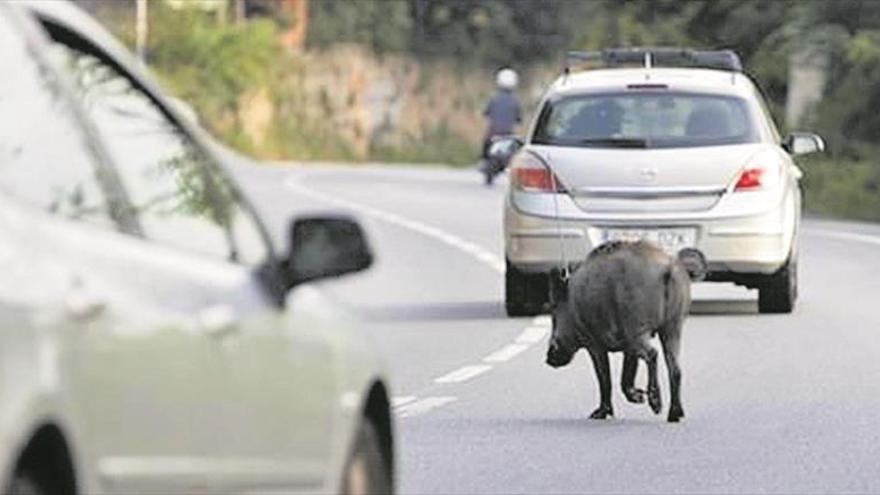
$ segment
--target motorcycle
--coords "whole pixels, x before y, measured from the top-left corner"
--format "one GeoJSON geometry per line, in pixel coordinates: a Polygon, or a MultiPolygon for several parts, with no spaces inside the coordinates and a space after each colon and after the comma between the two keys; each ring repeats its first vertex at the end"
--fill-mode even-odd
{"type": "Polygon", "coordinates": [[[495,178],[506,169],[512,157],[522,146],[522,141],[517,136],[503,135],[491,137],[484,157],[481,163],[480,170],[484,176],[484,184],[490,187],[493,183],[495,178]]]}

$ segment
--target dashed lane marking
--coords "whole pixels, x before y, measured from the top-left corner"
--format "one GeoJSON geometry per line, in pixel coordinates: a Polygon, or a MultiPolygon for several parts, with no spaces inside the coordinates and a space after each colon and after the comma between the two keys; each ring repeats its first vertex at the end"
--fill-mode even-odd
{"type": "Polygon", "coordinates": [[[404,405],[415,401],[418,398],[415,396],[396,396],[392,398],[392,407],[397,408],[404,405]]]}
{"type": "Polygon", "coordinates": [[[413,401],[395,409],[395,413],[402,418],[410,417],[423,414],[435,409],[456,401],[457,398],[449,396],[440,396],[438,397],[426,397],[426,398],[413,401]]]}
{"type": "MultiPolygon", "coordinates": [[[[505,273],[506,265],[503,259],[485,248],[438,228],[389,212],[341,198],[305,187],[292,176],[285,181],[287,187],[313,199],[354,211],[360,214],[425,235],[470,256],[484,265],[501,274],[505,273]]],[[[441,385],[462,383],[481,375],[493,369],[492,365],[505,362],[526,351],[529,347],[545,338],[551,325],[551,319],[545,315],[533,318],[531,325],[523,330],[513,342],[483,358],[482,364],[464,366],[435,379],[433,383],[441,385]]],[[[415,396],[398,396],[393,399],[394,410],[398,416],[402,418],[420,415],[454,402],[457,398],[450,396],[442,396],[419,398],[415,396]]]]}
{"type": "Polygon", "coordinates": [[[468,365],[460,368],[447,374],[435,379],[434,382],[438,384],[460,383],[469,380],[486,372],[492,369],[492,366],[488,365],[468,365]]]}
{"type": "Polygon", "coordinates": [[[541,341],[546,338],[550,330],[548,327],[540,326],[531,326],[526,328],[519,334],[515,340],[516,343],[530,345],[534,344],[541,341]]]}
{"type": "Polygon", "coordinates": [[[503,348],[491,354],[483,359],[483,362],[488,363],[500,363],[508,361],[514,357],[528,349],[531,345],[520,343],[513,343],[515,344],[510,344],[503,348]]]}
{"type": "Polygon", "coordinates": [[[549,327],[552,325],[552,321],[550,315],[540,315],[533,318],[533,325],[549,327]]]}

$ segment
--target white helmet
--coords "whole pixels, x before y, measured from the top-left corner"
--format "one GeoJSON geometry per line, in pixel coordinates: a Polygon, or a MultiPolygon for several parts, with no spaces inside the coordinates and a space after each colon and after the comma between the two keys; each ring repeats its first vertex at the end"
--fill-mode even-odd
{"type": "Polygon", "coordinates": [[[509,68],[505,68],[497,72],[496,79],[496,83],[499,88],[503,89],[512,90],[516,88],[518,84],[518,77],[517,73],[513,70],[509,68]]]}

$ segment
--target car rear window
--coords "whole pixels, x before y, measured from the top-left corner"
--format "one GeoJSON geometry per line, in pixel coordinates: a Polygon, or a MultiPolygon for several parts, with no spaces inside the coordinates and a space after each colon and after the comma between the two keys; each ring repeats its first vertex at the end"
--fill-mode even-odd
{"type": "Polygon", "coordinates": [[[738,97],[718,95],[659,91],[579,95],[563,97],[546,103],[539,116],[532,142],[538,144],[584,147],[600,147],[665,148],[707,146],[756,142],[759,137],[746,101],[738,97]]]}

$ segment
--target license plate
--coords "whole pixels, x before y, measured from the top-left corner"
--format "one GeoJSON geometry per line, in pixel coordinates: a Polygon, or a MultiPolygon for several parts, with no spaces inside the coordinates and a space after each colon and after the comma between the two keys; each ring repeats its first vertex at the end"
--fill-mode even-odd
{"type": "Polygon", "coordinates": [[[602,231],[602,241],[605,242],[617,240],[624,241],[635,241],[642,240],[650,242],[660,247],[669,254],[676,254],[682,249],[690,247],[695,247],[696,239],[696,229],[690,228],[670,228],[668,229],[606,229],[602,231]]]}

